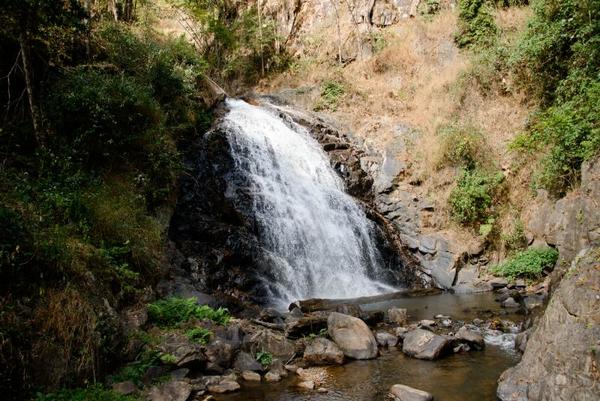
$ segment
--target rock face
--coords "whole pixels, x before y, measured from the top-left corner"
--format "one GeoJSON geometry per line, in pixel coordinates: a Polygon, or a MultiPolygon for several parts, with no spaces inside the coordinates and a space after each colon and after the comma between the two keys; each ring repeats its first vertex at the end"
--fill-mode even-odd
{"type": "Polygon", "coordinates": [[[147,398],[151,401],[186,401],[190,395],[192,390],[191,385],[184,381],[171,381],[157,387],[153,387],[150,391],[147,398]]]}
{"type": "Polygon", "coordinates": [[[331,337],[347,357],[355,359],[368,359],[375,358],[378,353],[377,343],[371,331],[365,323],[360,319],[354,317],[334,312],[328,317],[328,332],[331,337]]]}
{"type": "Polygon", "coordinates": [[[597,350],[600,344],[600,285],[600,249],[596,248],[585,252],[581,258],[575,261],[555,292],[538,326],[529,337],[525,351],[521,361],[517,366],[504,372],[500,378],[497,394],[502,401],[590,401],[599,399],[600,391],[600,354],[597,350]]]}
{"type": "Polygon", "coordinates": [[[333,342],[327,339],[319,337],[314,339],[313,341],[308,344],[304,352],[304,359],[307,363],[317,365],[339,364],[343,364],[344,360],[344,354],[340,348],[333,342]]]}
{"type": "Polygon", "coordinates": [[[405,385],[397,384],[392,386],[390,390],[390,395],[393,401],[432,401],[433,399],[432,395],[424,391],[415,389],[405,385]]]}
{"type": "Polygon", "coordinates": [[[571,261],[582,248],[600,244],[600,213],[598,213],[598,199],[600,199],[600,157],[582,164],[581,184],[580,188],[568,194],[563,198],[554,202],[544,190],[538,191],[537,199],[525,213],[526,228],[534,243],[545,243],[556,247],[559,251],[561,259],[571,261]]]}
{"type": "Polygon", "coordinates": [[[418,359],[424,359],[431,360],[439,358],[449,344],[449,340],[444,337],[433,333],[427,330],[417,329],[407,333],[404,337],[403,344],[403,352],[408,355],[418,359]]]}

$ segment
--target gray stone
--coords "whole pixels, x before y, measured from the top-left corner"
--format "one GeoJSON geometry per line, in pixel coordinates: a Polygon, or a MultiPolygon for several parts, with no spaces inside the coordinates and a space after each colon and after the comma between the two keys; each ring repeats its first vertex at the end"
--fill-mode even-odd
{"type": "Polygon", "coordinates": [[[400,325],[405,325],[407,322],[407,309],[401,308],[390,308],[388,311],[388,317],[390,322],[393,323],[400,325]]]}
{"type": "Polygon", "coordinates": [[[393,347],[397,345],[398,341],[398,337],[390,333],[380,331],[375,334],[376,339],[378,344],[383,347],[393,347]]]}
{"type": "Polygon", "coordinates": [[[242,372],[242,378],[246,381],[261,381],[261,378],[260,374],[253,371],[247,370],[246,370],[242,372]]]}
{"type": "Polygon", "coordinates": [[[350,316],[341,314],[333,311],[328,318],[328,332],[332,339],[340,348],[345,356],[355,359],[368,359],[375,358],[378,353],[378,348],[377,343],[371,331],[365,323],[360,319],[350,316]]]}
{"type": "Polygon", "coordinates": [[[340,348],[336,344],[329,340],[321,337],[318,337],[310,342],[305,349],[303,358],[308,364],[317,365],[339,364],[343,364],[344,360],[344,354],[340,348]]]}
{"type": "Polygon", "coordinates": [[[403,344],[403,352],[408,355],[418,359],[426,359],[431,360],[439,358],[450,342],[444,337],[433,333],[427,330],[417,329],[407,333],[404,337],[403,344]]]}
{"type": "Polygon", "coordinates": [[[217,338],[210,341],[210,342],[206,347],[205,353],[207,360],[206,370],[210,372],[221,373],[231,366],[235,350],[233,346],[228,342],[219,338],[217,338]]]}
{"type": "Polygon", "coordinates": [[[183,379],[187,376],[190,371],[189,369],[185,368],[179,368],[181,369],[177,369],[170,372],[170,375],[172,379],[179,380],[183,379]]]}
{"type": "Polygon", "coordinates": [[[584,253],[579,260],[575,261],[553,295],[543,317],[539,320],[539,324],[529,336],[523,357],[517,366],[506,371],[500,376],[497,394],[502,401],[541,401],[546,400],[569,401],[590,401],[597,400],[600,393],[600,382],[595,366],[600,366],[597,349],[600,336],[600,285],[600,271],[598,264],[600,249],[595,248],[584,253]]]}
{"type": "Polygon", "coordinates": [[[178,333],[169,333],[162,337],[161,338],[161,344],[158,346],[163,355],[171,355],[173,358],[172,364],[181,367],[189,365],[197,365],[202,364],[207,360],[202,350],[201,345],[190,341],[188,338],[178,333]]]}
{"type": "Polygon", "coordinates": [[[148,401],[186,401],[190,395],[192,391],[191,385],[184,381],[175,380],[151,388],[148,394],[148,401]]]}
{"type": "Polygon", "coordinates": [[[508,283],[508,282],[506,279],[502,278],[494,278],[489,282],[492,287],[494,290],[506,287],[508,283]]]}
{"type": "Polygon", "coordinates": [[[474,330],[469,329],[465,326],[462,326],[455,335],[455,338],[466,342],[472,345],[478,349],[483,349],[485,346],[485,342],[483,336],[474,330]]]}
{"type": "Polygon", "coordinates": [[[393,401],[433,401],[433,396],[425,391],[419,390],[405,385],[397,384],[391,387],[390,391],[390,395],[393,401]]]}
{"type": "Polygon", "coordinates": [[[270,371],[265,374],[265,380],[268,382],[277,382],[281,380],[281,375],[277,373],[270,371]]]}
{"type": "Polygon", "coordinates": [[[233,366],[235,370],[242,371],[253,371],[258,372],[263,370],[263,366],[250,354],[242,351],[236,357],[233,366]]]}
{"type": "Polygon", "coordinates": [[[236,381],[226,380],[216,384],[214,384],[208,385],[208,390],[212,393],[222,394],[223,393],[233,392],[239,390],[240,386],[236,381]]]}
{"type": "Polygon", "coordinates": [[[509,297],[503,301],[502,302],[502,307],[507,308],[516,308],[520,307],[520,304],[518,302],[517,303],[513,297],[509,297]]]}

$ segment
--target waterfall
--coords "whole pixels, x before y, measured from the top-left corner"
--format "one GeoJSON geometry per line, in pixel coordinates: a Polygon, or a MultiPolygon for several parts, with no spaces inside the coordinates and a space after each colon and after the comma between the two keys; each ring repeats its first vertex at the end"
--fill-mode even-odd
{"type": "Polygon", "coordinates": [[[378,294],[393,290],[393,288],[375,280],[380,270],[380,255],[373,236],[374,226],[354,199],[345,192],[343,182],[330,165],[328,158],[320,146],[303,127],[283,120],[270,111],[239,100],[227,100],[228,112],[224,118],[222,126],[227,135],[236,173],[244,178],[228,184],[226,196],[236,202],[243,194],[251,194],[253,214],[259,238],[273,268],[273,274],[266,284],[275,302],[283,305],[296,300],[314,297],[331,298],[346,298],[378,294]],[[244,188],[240,188],[240,181],[244,183],[244,188]]]}

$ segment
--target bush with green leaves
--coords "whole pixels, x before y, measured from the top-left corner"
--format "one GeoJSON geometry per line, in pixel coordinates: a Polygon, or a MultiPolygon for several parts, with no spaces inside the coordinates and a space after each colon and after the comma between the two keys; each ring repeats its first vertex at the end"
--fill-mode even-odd
{"type": "Polygon", "coordinates": [[[472,125],[455,122],[440,127],[437,133],[440,138],[440,159],[438,162],[439,166],[443,165],[458,166],[468,169],[473,169],[483,159],[482,150],[484,146],[484,138],[481,132],[472,125]]]}
{"type": "Polygon", "coordinates": [[[459,47],[470,47],[474,46],[481,47],[492,45],[497,40],[498,28],[495,22],[493,14],[493,2],[490,0],[459,0],[459,17],[458,26],[459,30],[455,36],[455,41],[459,47]]]}
{"type": "Polygon", "coordinates": [[[327,81],[322,85],[321,90],[320,97],[314,107],[315,111],[327,110],[332,111],[336,111],[340,101],[346,91],[345,85],[340,82],[336,81],[327,81]]]}
{"type": "Polygon", "coordinates": [[[534,186],[546,189],[559,198],[579,182],[581,163],[600,153],[600,111],[598,107],[600,100],[600,78],[598,74],[600,67],[600,1],[555,0],[539,1],[534,2],[534,15],[510,62],[518,83],[542,101],[542,110],[533,117],[529,130],[518,137],[513,144],[513,148],[543,155],[534,178],[534,186]]]}
{"type": "Polygon", "coordinates": [[[273,361],[273,355],[269,352],[263,351],[257,352],[256,359],[261,365],[262,365],[266,367],[271,365],[273,361]]]}
{"type": "Polygon", "coordinates": [[[527,246],[527,240],[525,236],[524,224],[521,220],[517,219],[514,223],[514,225],[511,231],[507,233],[503,233],[501,236],[505,248],[508,253],[511,254],[522,249],[527,246]]]}
{"type": "Polygon", "coordinates": [[[210,339],[212,335],[211,331],[205,328],[201,327],[196,327],[186,331],[185,335],[189,339],[200,344],[207,344],[210,339]]]}
{"type": "Polygon", "coordinates": [[[502,263],[492,268],[494,274],[513,279],[519,277],[531,278],[533,279],[541,277],[544,270],[553,268],[558,259],[559,254],[556,249],[548,247],[549,248],[531,248],[527,250],[519,252],[502,263]]]}
{"type": "Polygon", "coordinates": [[[44,394],[38,393],[34,401],[91,401],[89,400],[98,401],[138,401],[137,397],[130,395],[125,395],[119,394],[101,385],[93,385],[85,388],[71,389],[65,389],[54,393],[44,394]]]}
{"type": "Polygon", "coordinates": [[[481,169],[477,168],[472,170],[463,170],[458,179],[457,184],[450,194],[449,201],[453,218],[458,222],[462,224],[471,224],[481,222],[485,220],[493,203],[494,197],[504,177],[501,173],[489,173],[481,169]]]}
{"type": "Polygon", "coordinates": [[[162,327],[175,327],[182,323],[186,322],[192,318],[211,320],[218,324],[223,325],[228,324],[230,316],[229,312],[224,308],[214,309],[206,305],[198,305],[195,298],[187,298],[172,297],[164,299],[158,300],[148,305],[148,316],[150,322],[162,327]]]}

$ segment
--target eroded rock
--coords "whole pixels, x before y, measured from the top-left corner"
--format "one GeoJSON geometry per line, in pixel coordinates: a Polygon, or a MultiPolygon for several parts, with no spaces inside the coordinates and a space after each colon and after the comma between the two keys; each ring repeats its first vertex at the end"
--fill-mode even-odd
{"type": "Polygon", "coordinates": [[[360,319],[354,317],[334,312],[328,317],[328,332],[331,337],[343,352],[345,356],[355,359],[370,359],[376,357],[378,353],[377,343],[371,331],[365,323],[360,319]]]}
{"type": "Polygon", "coordinates": [[[422,329],[417,329],[407,333],[404,337],[403,344],[403,352],[408,355],[418,359],[426,359],[431,360],[439,358],[445,350],[449,343],[448,339],[442,336],[435,334],[430,331],[422,329]]]}
{"type": "Polygon", "coordinates": [[[315,365],[343,364],[344,360],[344,354],[340,348],[333,342],[320,336],[309,343],[305,349],[303,358],[307,363],[315,365]]]}
{"type": "Polygon", "coordinates": [[[433,397],[430,393],[420,390],[404,385],[400,384],[396,384],[391,387],[390,391],[390,395],[393,401],[432,401],[433,397]]]}

